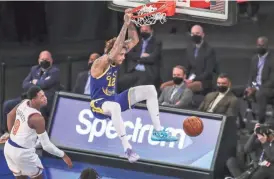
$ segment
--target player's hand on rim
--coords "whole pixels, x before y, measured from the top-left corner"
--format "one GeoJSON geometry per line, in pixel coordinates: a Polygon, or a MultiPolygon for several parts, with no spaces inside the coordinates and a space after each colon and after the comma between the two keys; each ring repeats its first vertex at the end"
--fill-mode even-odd
{"type": "Polygon", "coordinates": [[[128,26],[131,22],[133,14],[129,12],[131,11],[129,10],[127,11],[126,9],[126,12],[124,16],[124,21],[128,26]],[[128,13],[127,14],[127,12],[128,12],[128,13]]]}
{"type": "Polygon", "coordinates": [[[131,8],[129,8],[125,10],[125,14],[132,14],[132,10],[134,9],[131,8]]]}
{"type": "Polygon", "coordinates": [[[69,168],[72,168],[73,165],[71,160],[65,153],[63,158],[62,158],[66,164],[67,164],[69,168]]]}

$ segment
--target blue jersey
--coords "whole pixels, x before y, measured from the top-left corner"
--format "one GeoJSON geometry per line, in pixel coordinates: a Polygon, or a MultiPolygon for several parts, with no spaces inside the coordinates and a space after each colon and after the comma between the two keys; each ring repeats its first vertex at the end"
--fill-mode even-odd
{"type": "Polygon", "coordinates": [[[116,81],[118,68],[117,66],[109,65],[109,66],[103,74],[97,78],[95,78],[91,76],[90,80],[90,95],[92,100],[100,99],[101,98],[112,101],[114,98],[116,94],[116,81]]]}
{"type": "Polygon", "coordinates": [[[115,102],[119,104],[121,108],[121,111],[125,111],[131,108],[133,106],[131,105],[129,97],[130,97],[131,89],[125,91],[119,94],[116,94],[116,83],[118,67],[116,66],[110,65],[106,70],[100,77],[96,78],[91,77],[90,85],[91,94],[90,92],[91,99],[90,106],[94,116],[97,118],[102,119],[109,118],[109,116],[105,115],[103,111],[102,106],[104,102],[109,101],[115,102]]]}

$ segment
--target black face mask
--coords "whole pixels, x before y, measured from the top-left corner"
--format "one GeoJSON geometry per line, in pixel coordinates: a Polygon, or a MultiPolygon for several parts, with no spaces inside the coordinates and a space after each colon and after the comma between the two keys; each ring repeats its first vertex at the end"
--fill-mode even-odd
{"type": "Polygon", "coordinates": [[[50,62],[46,60],[44,60],[40,62],[40,67],[44,69],[48,69],[50,66],[50,62]]]}
{"type": "Polygon", "coordinates": [[[198,35],[195,35],[191,36],[192,41],[196,44],[200,44],[202,40],[202,37],[198,35]]]}
{"type": "Polygon", "coordinates": [[[264,55],[267,51],[267,49],[263,47],[258,47],[257,49],[257,53],[260,55],[264,55]]]}
{"type": "Polygon", "coordinates": [[[93,62],[89,63],[88,64],[88,69],[90,70],[93,64],[93,62]]]}
{"type": "Polygon", "coordinates": [[[140,34],[142,38],[146,40],[147,39],[151,36],[151,34],[146,32],[141,32],[141,34],[140,34]]]}
{"type": "Polygon", "coordinates": [[[183,80],[183,78],[177,77],[173,77],[173,82],[177,85],[181,84],[183,80]]]}
{"type": "Polygon", "coordinates": [[[221,93],[223,93],[227,91],[228,90],[228,86],[217,86],[217,90],[221,93]]]}

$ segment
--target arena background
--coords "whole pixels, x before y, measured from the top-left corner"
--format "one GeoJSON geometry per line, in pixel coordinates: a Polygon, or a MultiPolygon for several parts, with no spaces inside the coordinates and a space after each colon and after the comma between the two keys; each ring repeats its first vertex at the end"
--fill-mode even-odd
{"type": "MultiPolygon", "coordinates": [[[[21,94],[21,84],[23,80],[28,73],[31,65],[36,64],[38,55],[41,50],[47,49],[52,52],[56,64],[60,67],[62,76],[61,79],[62,83],[66,88],[66,90],[70,90],[74,84],[77,73],[86,68],[88,56],[91,52],[102,52],[103,45],[105,40],[117,35],[120,27],[119,13],[112,11],[107,8],[107,2],[45,2],[46,8],[46,18],[48,30],[48,43],[37,46],[22,46],[17,43],[7,39],[1,32],[0,35],[0,61],[6,64],[5,86],[1,86],[0,91],[2,95],[3,87],[5,91],[4,99],[8,99],[16,97],[21,94]]],[[[230,27],[217,26],[205,24],[201,24],[204,28],[207,40],[215,49],[217,53],[217,57],[221,71],[226,72],[231,76],[233,85],[245,84],[247,80],[251,55],[255,52],[256,37],[263,35],[269,37],[270,49],[273,50],[274,32],[273,20],[274,20],[273,2],[266,2],[261,4],[260,16],[260,21],[257,23],[239,18],[237,25],[230,27]]],[[[155,31],[157,37],[163,41],[163,47],[161,63],[161,80],[166,81],[170,79],[172,67],[179,64],[184,64],[183,58],[188,40],[188,34],[186,33],[189,24],[183,21],[177,21],[171,20],[163,25],[155,25],[155,31]],[[171,26],[177,29],[176,34],[171,33],[171,26]]],[[[3,82],[3,76],[0,77],[1,82],[3,82]]],[[[5,22],[1,21],[1,26],[5,22]]]]}
{"type": "MultiPolygon", "coordinates": [[[[38,55],[41,50],[46,49],[50,50],[54,57],[56,63],[61,63],[60,67],[62,74],[62,83],[70,89],[75,83],[76,74],[80,71],[86,68],[88,56],[91,52],[101,52],[105,40],[118,34],[119,26],[118,13],[107,8],[107,2],[46,2],[46,18],[49,31],[49,43],[39,46],[21,46],[14,42],[5,42],[5,37],[1,37],[0,52],[1,62],[5,62],[8,66],[12,66],[16,65],[16,67],[7,67],[6,83],[5,88],[6,90],[5,99],[16,97],[21,93],[21,82],[28,73],[30,64],[36,64],[38,55]],[[72,80],[68,81],[67,66],[64,64],[68,57],[74,59],[72,66],[72,80]],[[12,78],[14,80],[7,80],[12,78]]],[[[226,27],[203,24],[206,35],[206,40],[217,50],[217,57],[221,71],[226,72],[231,76],[234,85],[242,84],[246,83],[250,58],[255,49],[256,38],[260,35],[266,35],[269,39],[271,51],[273,48],[273,43],[274,39],[272,22],[274,18],[274,13],[272,10],[274,2],[264,2],[268,4],[262,3],[260,12],[262,12],[261,19],[257,24],[250,21],[239,19],[237,25],[230,27],[226,27]]],[[[156,37],[163,40],[163,49],[161,63],[161,74],[162,82],[171,79],[171,70],[174,65],[185,63],[183,57],[185,52],[185,48],[189,37],[186,31],[188,27],[185,21],[170,20],[163,25],[156,25],[155,28],[156,37]],[[170,34],[171,26],[177,28],[177,34],[170,34]]]]}

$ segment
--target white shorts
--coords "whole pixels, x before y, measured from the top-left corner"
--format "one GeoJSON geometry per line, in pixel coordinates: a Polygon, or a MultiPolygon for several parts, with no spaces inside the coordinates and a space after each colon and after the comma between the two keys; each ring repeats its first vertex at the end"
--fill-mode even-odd
{"type": "Polygon", "coordinates": [[[33,147],[33,149],[24,149],[15,147],[9,144],[8,140],[5,144],[4,149],[4,153],[8,167],[13,172],[14,176],[27,176],[31,178],[34,178],[40,175],[43,171],[43,166],[38,156],[35,152],[36,151],[33,147]]]}

